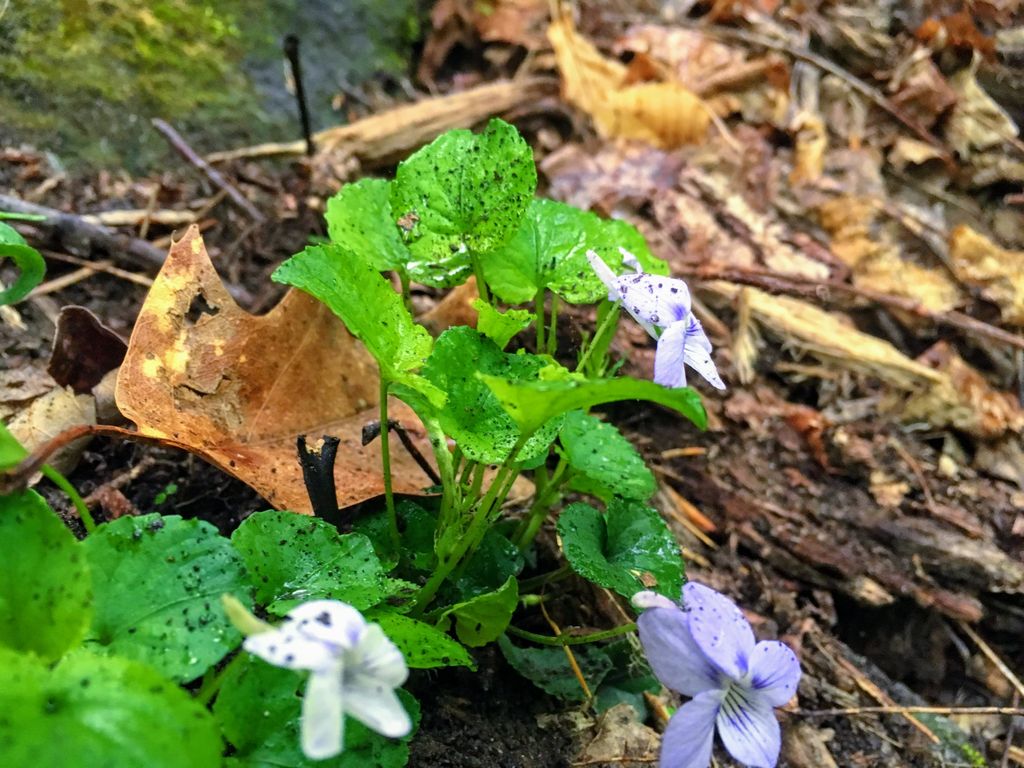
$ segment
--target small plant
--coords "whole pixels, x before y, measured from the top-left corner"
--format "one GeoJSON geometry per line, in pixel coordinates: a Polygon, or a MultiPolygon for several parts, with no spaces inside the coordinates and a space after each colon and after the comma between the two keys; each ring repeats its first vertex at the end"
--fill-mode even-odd
{"type": "Polygon", "coordinates": [[[648,248],[633,226],[535,196],[536,174],[531,149],[513,127],[495,119],[482,134],[452,130],[399,165],[395,180],[365,179],[342,189],[326,208],[330,241],[310,246],[277,268],[273,279],[310,293],[336,313],[376,360],[380,376],[380,425],[388,424],[388,396],[400,398],[416,412],[428,433],[439,480],[435,495],[416,502],[396,499],[391,490],[389,429],[380,430],[385,491],[381,507],[361,515],[346,534],[324,520],[276,510],[253,514],[226,539],[205,522],[157,513],[102,523],[77,542],[31,490],[0,500],[0,553],[9,565],[0,578],[0,712],[0,751],[43,765],[61,765],[44,733],[67,733],[61,751],[91,756],[87,764],[171,766],[258,765],[401,766],[418,721],[419,704],[402,689],[408,669],[476,665],[470,649],[496,641],[513,668],[553,695],[604,709],[625,700],[643,712],[643,692],[660,690],[629,624],[586,636],[533,634],[510,623],[517,608],[539,604],[545,584],[569,571],[650,609],[640,618],[640,639],[659,680],[707,705],[698,733],[685,731],[687,703],[673,722],[666,765],[686,750],[708,762],[714,716],[731,752],[755,765],[774,764],[779,744],[772,708],[793,692],[800,670],[792,653],[778,644],[757,644],[734,604],[705,588],[686,586],[679,545],[649,501],[657,489],[654,477],[628,439],[589,409],[610,402],[645,400],[672,409],[703,429],[707,418],[697,391],[686,387],[686,365],[722,389],[708,339],[691,311],[689,291],[648,248]],[[476,280],[478,326],[453,326],[433,339],[408,311],[412,282],[448,289],[472,277],[476,280]],[[617,375],[609,352],[622,306],[658,341],[655,382],[617,375]],[[566,367],[557,358],[561,306],[597,303],[597,325],[566,367]],[[522,577],[539,531],[556,516],[565,568],[522,577]],[[719,618],[710,631],[734,634],[743,658],[726,659],[701,641],[699,613],[687,616],[675,601],[682,595],[689,611],[707,609],[719,618]],[[504,515],[505,501],[519,476],[528,475],[536,489],[525,513],[504,515]],[[758,729],[722,725],[722,718],[756,713],[758,729]],[[764,691],[761,661],[784,678],[764,691]],[[679,684],[697,664],[706,684],[679,684]],[[118,726],[103,730],[89,714],[94,708],[118,726]],[[506,349],[532,328],[527,345],[506,349]],[[400,292],[382,272],[395,272],[400,292]]]}

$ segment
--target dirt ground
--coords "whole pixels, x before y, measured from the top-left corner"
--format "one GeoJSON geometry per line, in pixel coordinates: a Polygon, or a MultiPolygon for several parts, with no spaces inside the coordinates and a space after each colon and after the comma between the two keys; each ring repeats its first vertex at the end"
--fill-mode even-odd
{"type": "MultiPolygon", "coordinates": [[[[520,23],[488,21],[441,1],[416,69],[444,94],[513,75],[546,78],[533,98],[498,109],[524,132],[537,153],[544,194],[634,222],[677,274],[688,278],[730,389],[704,393],[711,424],[704,434],[662,409],[620,404],[608,411],[652,463],[662,487],[655,501],[683,546],[689,577],[727,592],[746,608],[759,636],[781,638],[797,649],[805,672],[797,702],[782,710],[785,767],[1023,765],[1024,749],[1014,746],[1024,667],[1024,453],[1021,449],[1024,293],[1021,143],[1009,129],[1024,107],[1012,53],[997,32],[1021,23],[1016,2],[984,3],[962,17],[959,4],[783,3],[676,3],[677,18],[604,6],[580,23],[580,31],[644,82],[665,78],[664,67],[692,73],[691,87],[718,115],[701,140],[666,149],[596,131],[587,108],[558,90],[556,62],[543,34],[544,14],[518,2],[520,23]],[[808,65],[820,69],[814,99],[800,93],[808,65]],[[803,43],[779,30],[806,30],[803,43]]],[[[0,150],[0,194],[78,216],[121,210],[177,212],[179,223],[161,224],[155,214],[118,229],[120,241],[102,246],[69,225],[18,225],[48,257],[47,283],[0,320],[0,412],[6,420],[55,386],[46,371],[61,307],[84,306],[112,331],[127,340],[157,265],[127,251],[126,238],[141,238],[164,250],[173,231],[195,217],[218,270],[245,310],[266,313],[284,293],[268,276],[279,263],[321,234],[323,203],[343,179],[389,174],[397,157],[432,137],[400,120],[388,136],[322,148],[314,157],[240,158],[217,166],[266,220],[257,223],[189,162],[140,178],[115,170],[67,176],[36,146],[0,150]]],[[[423,723],[412,749],[414,767],[651,765],[657,755],[658,701],[647,724],[590,714],[551,698],[514,674],[494,648],[479,653],[480,674],[449,670],[414,673],[409,687],[423,704],[423,723]]],[[[71,476],[100,519],[150,510],[204,518],[226,532],[267,503],[246,485],[182,450],[103,436],[86,446],[71,476]]],[[[561,625],[606,627],[623,620],[614,600],[570,579],[550,605],[561,625]]],[[[650,376],[654,351],[641,329],[624,326],[613,347],[633,375],[650,376]]],[[[594,318],[567,310],[558,352],[567,358],[594,318]]],[[[39,490],[76,525],[64,497],[43,483],[39,490]]],[[[430,289],[416,289],[415,304],[427,312],[442,298],[430,289]]],[[[477,116],[453,115],[451,125],[472,125],[490,112],[477,116]]],[[[550,553],[557,545],[550,530],[539,541],[550,553]]]]}

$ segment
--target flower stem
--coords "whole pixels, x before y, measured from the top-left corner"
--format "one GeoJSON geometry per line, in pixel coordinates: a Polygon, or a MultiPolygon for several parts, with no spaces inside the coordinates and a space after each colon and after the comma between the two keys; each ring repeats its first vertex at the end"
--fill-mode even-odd
{"type": "Polygon", "coordinates": [[[541,635],[509,625],[505,630],[510,634],[542,645],[557,646],[581,645],[599,642],[617,637],[636,631],[637,625],[633,622],[608,630],[591,633],[584,635],[573,635],[563,634],[556,636],[541,635]]]}
{"type": "Polygon", "coordinates": [[[600,324],[596,329],[585,350],[580,358],[576,368],[577,371],[582,371],[600,340],[612,324],[618,322],[619,313],[612,308],[605,316],[600,324]]]}
{"type": "Polygon", "coordinates": [[[544,290],[539,290],[535,295],[534,301],[535,307],[536,350],[538,354],[543,354],[546,348],[545,335],[544,290]]]}
{"type": "Polygon", "coordinates": [[[393,496],[390,463],[390,447],[388,423],[388,381],[382,377],[380,383],[379,403],[381,431],[380,438],[382,469],[386,508],[388,520],[389,532],[395,551],[399,551],[400,545],[400,537],[397,522],[397,516],[393,496]]]}
{"type": "Polygon", "coordinates": [[[64,476],[51,466],[45,464],[39,469],[42,474],[67,495],[75,508],[82,522],[87,534],[92,533],[97,526],[85,502],[75,488],[64,476]]]}
{"type": "Polygon", "coordinates": [[[483,301],[490,303],[490,299],[488,287],[484,278],[482,265],[476,255],[471,252],[470,257],[473,268],[474,275],[476,279],[477,289],[479,296],[483,301]]]}
{"type": "Polygon", "coordinates": [[[550,324],[547,339],[547,347],[546,351],[548,355],[554,355],[557,350],[557,321],[559,306],[559,298],[557,294],[552,294],[550,320],[550,324]]]}
{"type": "Polygon", "coordinates": [[[550,479],[536,497],[526,517],[524,517],[516,533],[516,543],[519,548],[520,552],[524,552],[530,545],[550,513],[550,506],[560,492],[562,478],[568,466],[564,458],[560,459],[550,479]]]}

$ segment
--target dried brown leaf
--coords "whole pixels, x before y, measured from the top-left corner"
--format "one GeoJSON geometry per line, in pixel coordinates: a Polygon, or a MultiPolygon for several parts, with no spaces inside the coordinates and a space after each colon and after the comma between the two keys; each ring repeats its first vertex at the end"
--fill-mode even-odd
{"type": "MultiPolygon", "coordinates": [[[[296,456],[296,436],[332,435],[341,438],[335,471],[339,505],[345,507],[383,493],[378,442],[361,446],[361,427],[377,417],[378,377],[373,359],[324,305],[294,289],[267,315],[255,317],[238,307],[215,272],[197,228],[192,226],[172,248],[139,314],[118,379],[116,394],[119,409],[138,426],[138,433],[195,453],[251,486],[276,507],[309,513],[311,509],[296,456]]],[[[391,460],[395,492],[417,493],[430,481],[405,451],[395,447],[391,460]]],[[[389,416],[399,420],[423,446],[425,439],[411,410],[396,401],[389,404],[389,416]]]]}
{"type": "Polygon", "coordinates": [[[1018,325],[1024,325],[1024,252],[1005,250],[984,236],[965,225],[960,225],[951,232],[949,240],[949,252],[950,264],[958,279],[966,284],[980,289],[983,296],[999,306],[1004,321],[1018,325]]]}

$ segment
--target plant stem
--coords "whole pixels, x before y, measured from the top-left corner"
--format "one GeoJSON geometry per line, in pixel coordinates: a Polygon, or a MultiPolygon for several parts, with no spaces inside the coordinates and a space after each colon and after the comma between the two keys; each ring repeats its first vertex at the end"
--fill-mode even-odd
{"type": "Polygon", "coordinates": [[[482,265],[476,255],[471,252],[470,257],[476,281],[478,294],[482,300],[489,303],[490,299],[489,292],[483,273],[482,265]]]}
{"type": "Polygon", "coordinates": [[[227,674],[246,654],[240,650],[233,658],[225,664],[218,670],[210,670],[203,677],[199,688],[194,695],[194,699],[199,703],[206,706],[212,701],[219,691],[227,674]]]}
{"type": "Polygon", "coordinates": [[[535,295],[534,303],[535,307],[536,348],[537,354],[543,354],[546,348],[545,335],[544,290],[539,290],[535,295]]]}
{"type": "Polygon", "coordinates": [[[562,478],[568,466],[564,458],[561,458],[549,481],[535,499],[526,517],[524,517],[516,533],[516,542],[520,552],[525,552],[532,542],[550,513],[550,506],[560,491],[562,478]]]}
{"type": "Polygon", "coordinates": [[[383,427],[380,434],[381,456],[386,508],[390,535],[395,551],[399,551],[400,545],[400,537],[397,522],[397,516],[393,496],[390,463],[390,442],[389,438],[390,430],[386,428],[388,421],[388,381],[382,377],[380,381],[379,406],[380,412],[380,422],[383,427]]]}
{"type": "Polygon", "coordinates": [[[407,309],[412,310],[410,286],[410,279],[408,274],[404,268],[399,267],[396,271],[398,275],[400,283],[403,301],[407,309]]]}
{"type": "Polygon", "coordinates": [[[547,346],[546,353],[553,356],[557,350],[557,319],[559,307],[559,298],[556,294],[552,294],[551,307],[550,325],[547,338],[547,346]]]}
{"type": "Polygon", "coordinates": [[[590,357],[596,345],[596,343],[608,329],[610,325],[618,320],[619,313],[611,309],[605,316],[601,323],[595,331],[578,362],[576,369],[578,371],[582,371],[590,357]]]}
{"type": "Polygon", "coordinates": [[[566,563],[555,570],[526,579],[519,580],[519,586],[520,594],[524,596],[533,589],[559,581],[572,572],[569,566],[566,563]]]}
{"type": "Polygon", "coordinates": [[[634,632],[637,628],[635,623],[629,623],[608,630],[591,633],[584,635],[572,635],[564,634],[557,636],[548,636],[538,634],[509,625],[505,630],[510,634],[542,645],[553,646],[560,646],[581,645],[599,642],[634,632]]]}
{"type": "Polygon", "coordinates": [[[40,469],[41,473],[68,496],[76,510],[82,522],[87,534],[91,534],[96,528],[95,522],[85,502],[71,483],[60,473],[50,465],[44,464],[40,469]]]}

